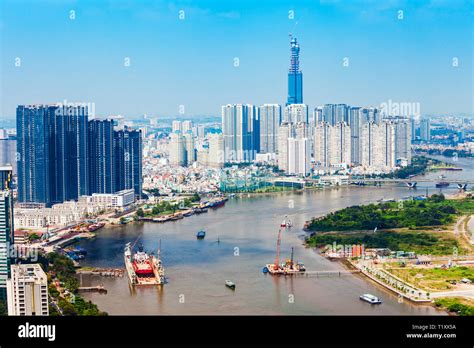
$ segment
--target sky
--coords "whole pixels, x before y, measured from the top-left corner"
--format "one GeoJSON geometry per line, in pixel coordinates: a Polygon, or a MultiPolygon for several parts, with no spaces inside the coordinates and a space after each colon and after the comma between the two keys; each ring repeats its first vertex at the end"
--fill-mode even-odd
{"type": "Polygon", "coordinates": [[[301,47],[300,58],[304,87],[304,102],[312,108],[327,103],[344,103],[360,106],[376,106],[389,101],[403,103],[420,103],[421,114],[473,114],[473,10],[471,0],[292,0],[225,0],[176,1],[104,0],[2,0],[0,6],[0,118],[14,118],[16,106],[20,104],[67,102],[81,102],[94,103],[96,115],[105,116],[112,115],[162,117],[173,116],[184,110],[184,116],[220,115],[221,105],[231,103],[285,103],[287,95],[287,75],[290,54],[289,33],[297,37],[301,47]]]}

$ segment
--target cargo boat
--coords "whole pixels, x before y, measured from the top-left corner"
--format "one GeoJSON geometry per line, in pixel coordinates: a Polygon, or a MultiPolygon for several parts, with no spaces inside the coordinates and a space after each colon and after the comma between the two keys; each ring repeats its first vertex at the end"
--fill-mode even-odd
{"type": "Polygon", "coordinates": [[[223,206],[228,199],[229,198],[225,197],[224,198],[216,200],[207,203],[210,208],[215,208],[223,206]]]}
{"type": "Polygon", "coordinates": [[[157,285],[164,284],[165,280],[164,272],[164,268],[160,258],[160,249],[155,257],[153,254],[149,255],[143,250],[143,246],[140,246],[138,251],[134,255],[132,249],[134,248],[130,242],[126,244],[124,251],[124,260],[129,279],[131,285],[135,286],[146,285],[157,285]]]}
{"type": "Polygon", "coordinates": [[[100,223],[93,224],[88,226],[87,229],[89,232],[93,232],[96,231],[105,226],[105,223],[103,222],[98,222],[100,223]]]}

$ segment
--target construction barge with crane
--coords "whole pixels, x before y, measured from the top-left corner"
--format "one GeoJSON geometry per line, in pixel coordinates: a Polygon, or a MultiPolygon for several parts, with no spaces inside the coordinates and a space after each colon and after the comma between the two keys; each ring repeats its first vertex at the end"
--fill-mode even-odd
{"type": "Polygon", "coordinates": [[[263,273],[268,273],[272,275],[290,275],[303,274],[307,271],[303,263],[297,262],[294,261],[294,251],[292,246],[291,258],[286,260],[285,262],[280,262],[281,235],[281,229],[279,229],[277,241],[276,254],[275,262],[272,264],[266,264],[263,269],[263,273]]]}

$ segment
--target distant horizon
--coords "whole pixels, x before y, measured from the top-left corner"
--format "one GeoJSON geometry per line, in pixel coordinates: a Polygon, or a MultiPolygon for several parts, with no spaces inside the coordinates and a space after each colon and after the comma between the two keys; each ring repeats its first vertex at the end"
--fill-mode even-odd
{"type": "Polygon", "coordinates": [[[184,106],[184,114],[191,118],[203,115],[220,115],[220,105],[237,103],[259,105],[266,103],[285,104],[287,97],[287,75],[290,62],[289,32],[296,36],[301,49],[300,64],[303,75],[303,102],[312,109],[319,105],[341,103],[362,107],[377,106],[390,100],[402,103],[419,103],[422,115],[473,116],[472,32],[471,5],[469,0],[426,0],[414,3],[404,0],[383,1],[355,0],[349,2],[300,0],[297,4],[264,0],[257,3],[246,0],[224,2],[208,0],[193,4],[183,0],[172,4],[162,1],[142,4],[131,1],[115,2],[6,0],[1,3],[0,32],[2,45],[0,65],[1,72],[0,117],[15,118],[16,105],[49,103],[55,99],[95,103],[97,115],[124,115],[131,119],[146,114],[153,118],[176,117],[184,106]]]}
{"type": "MultiPolygon", "coordinates": [[[[161,116],[153,116],[147,115],[147,119],[156,119],[165,121],[180,120],[188,120],[195,121],[192,119],[212,118],[221,119],[221,115],[191,115],[161,116]]],[[[474,115],[466,114],[458,113],[460,114],[450,114],[446,114],[430,115],[422,115],[421,118],[428,118],[453,117],[460,117],[474,119],[474,115]]],[[[123,119],[133,121],[144,120],[143,115],[134,116],[120,115],[125,117],[123,119]]],[[[3,124],[3,122],[16,122],[16,116],[11,118],[0,118],[0,128],[7,128],[3,124]]],[[[98,115],[94,118],[107,118],[113,116],[119,116],[117,115],[112,115],[104,116],[98,115]]]]}

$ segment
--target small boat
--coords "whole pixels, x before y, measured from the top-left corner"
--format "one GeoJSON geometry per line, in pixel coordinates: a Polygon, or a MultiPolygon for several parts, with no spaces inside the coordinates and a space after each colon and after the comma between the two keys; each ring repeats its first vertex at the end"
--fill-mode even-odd
{"type": "Polygon", "coordinates": [[[235,290],[236,285],[235,284],[235,283],[229,280],[226,280],[225,283],[225,285],[229,288],[233,290],[235,290]]]}
{"type": "Polygon", "coordinates": [[[289,219],[288,216],[285,216],[285,218],[282,222],[280,226],[284,228],[288,228],[292,227],[292,223],[289,219]]]}
{"type": "Polygon", "coordinates": [[[381,304],[382,302],[382,300],[375,296],[371,294],[364,294],[360,296],[360,299],[371,304],[381,304]]]}
{"type": "Polygon", "coordinates": [[[197,239],[204,239],[206,234],[206,232],[202,230],[200,232],[199,230],[196,236],[197,239]]]}
{"type": "Polygon", "coordinates": [[[436,188],[440,188],[447,187],[450,185],[449,182],[442,181],[435,184],[436,188]]]}

